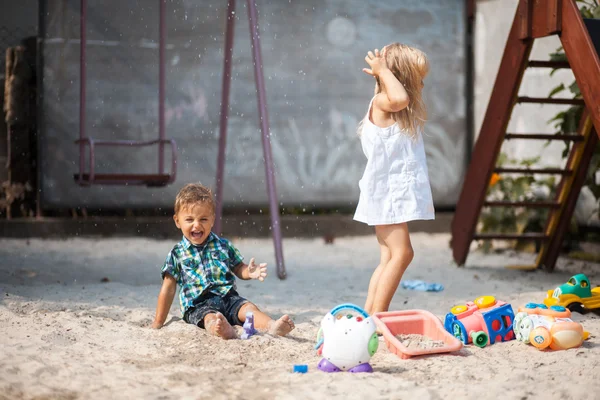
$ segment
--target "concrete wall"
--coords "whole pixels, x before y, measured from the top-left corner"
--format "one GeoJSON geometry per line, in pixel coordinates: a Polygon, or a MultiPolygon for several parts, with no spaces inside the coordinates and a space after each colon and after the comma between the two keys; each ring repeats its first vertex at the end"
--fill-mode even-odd
{"type": "Polygon", "coordinates": [[[19,45],[22,39],[29,36],[36,36],[38,32],[37,30],[38,20],[38,0],[19,0],[18,2],[10,1],[0,1],[0,75],[4,75],[5,67],[5,53],[7,48],[19,45]]]}
{"type": "MultiPolygon", "coordinates": [[[[432,69],[424,90],[430,113],[425,138],[434,197],[437,205],[452,205],[457,199],[466,161],[464,0],[407,0],[308,0],[278,1],[258,0],[262,47],[278,192],[282,203],[351,206],[358,201],[358,181],[366,164],[356,134],[356,125],[364,115],[373,91],[373,80],[361,72],[366,51],[395,40],[421,47],[430,56],[432,69]]],[[[144,206],[171,206],[176,191],[186,182],[199,181],[212,186],[215,174],[226,2],[221,0],[178,0],[167,2],[167,135],[179,144],[178,182],[163,189],[99,186],[80,189],[71,178],[77,172],[78,148],[73,142],[78,137],[79,71],[79,0],[63,0],[48,4],[44,57],[44,119],[42,166],[42,197],[45,206],[129,207],[144,206]]],[[[88,3],[88,134],[96,139],[149,139],[157,136],[158,2],[112,0],[88,3]]],[[[224,199],[229,205],[266,204],[266,194],[245,1],[238,0],[231,104],[224,199]]],[[[111,150],[98,153],[97,172],[154,172],[157,168],[157,149],[147,150],[111,150]]]]}

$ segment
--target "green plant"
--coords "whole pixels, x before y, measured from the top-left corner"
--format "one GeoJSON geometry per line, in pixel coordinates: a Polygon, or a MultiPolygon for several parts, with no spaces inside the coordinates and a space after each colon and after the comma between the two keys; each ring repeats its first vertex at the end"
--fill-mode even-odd
{"type": "MultiPolygon", "coordinates": [[[[541,180],[531,175],[524,175],[518,176],[493,174],[488,189],[486,197],[488,201],[512,202],[532,202],[546,200],[554,196],[554,188],[557,181],[552,176],[541,180]]],[[[484,233],[488,232],[501,233],[519,233],[543,230],[543,225],[547,217],[547,209],[531,209],[523,207],[488,207],[482,211],[479,221],[479,231],[484,233]]],[[[531,167],[539,162],[540,156],[523,160],[511,159],[504,153],[500,153],[496,166],[503,167],[531,167]]],[[[481,244],[484,251],[489,251],[492,247],[491,241],[485,240],[481,244]]]]}
{"type": "Polygon", "coordinates": [[[580,12],[584,18],[591,18],[600,19],[600,6],[597,0],[576,0],[577,3],[581,3],[583,4],[580,8],[580,12]]]}

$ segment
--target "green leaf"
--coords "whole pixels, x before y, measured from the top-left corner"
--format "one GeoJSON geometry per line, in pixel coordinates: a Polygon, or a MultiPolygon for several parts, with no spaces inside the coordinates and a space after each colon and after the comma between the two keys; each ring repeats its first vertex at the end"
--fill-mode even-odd
{"type": "Polygon", "coordinates": [[[497,166],[502,166],[505,164],[506,164],[508,157],[505,152],[501,152],[498,157],[497,162],[497,166]]]}
{"type": "Polygon", "coordinates": [[[575,81],[569,86],[569,90],[576,96],[580,96],[581,94],[581,93],[576,81],[575,81]]]}
{"type": "Polygon", "coordinates": [[[566,111],[562,111],[558,113],[552,118],[546,122],[548,123],[559,120],[563,121],[565,114],[566,116],[566,111]]]}
{"type": "Polygon", "coordinates": [[[564,111],[559,112],[555,117],[548,121],[548,123],[555,122],[554,127],[559,131],[556,133],[572,133],[577,131],[577,129],[583,108],[582,106],[573,106],[568,109],[564,111]]]}
{"type": "Polygon", "coordinates": [[[580,12],[583,18],[594,18],[592,12],[589,7],[585,6],[583,6],[582,8],[581,6],[580,12]]]}
{"type": "MultiPolygon", "coordinates": [[[[531,158],[521,160],[519,163],[520,165],[529,167],[539,162],[539,161],[541,157],[539,156],[531,158]]],[[[525,178],[531,178],[529,177],[522,177],[525,178]]]]}
{"type": "Polygon", "coordinates": [[[491,241],[489,240],[484,240],[482,246],[482,250],[484,253],[488,253],[491,251],[492,245],[491,241]]]}
{"type": "Polygon", "coordinates": [[[557,50],[555,53],[551,53],[550,56],[550,61],[567,61],[567,59],[566,55],[562,49],[562,47],[558,49],[557,50]]]}
{"type": "Polygon", "coordinates": [[[554,87],[548,96],[549,97],[551,97],[556,94],[561,92],[567,88],[565,86],[562,82],[559,86],[554,87]]]}

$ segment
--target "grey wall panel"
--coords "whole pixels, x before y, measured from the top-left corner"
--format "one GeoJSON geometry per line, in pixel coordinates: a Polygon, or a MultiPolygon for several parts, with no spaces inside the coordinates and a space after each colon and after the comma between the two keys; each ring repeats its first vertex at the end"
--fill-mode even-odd
{"type": "MultiPolygon", "coordinates": [[[[464,1],[413,0],[335,0],[279,1],[257,0],[278,194],[284,204],[353,205],[358,201],[358,182],[366,163],[355,131],[373,93],[373,79],[363,73],[365,51],[396,40],[417,46],[429,54],[432,70],[426,81],[425,94],[430,113],[425,135],[431,179],[436,205],[453,205],[457,199],[466,157],[464,18],[464,1]]],[[[102,186],[79,188],[71,178],[78,170],[78,148],[73,142],[78,136],[79,78],[79,1],[67,0],[49,3],[44,50],[44,113],[42,171],[43,202],[46,207],[65,206],[109,207],[170,206],[179,187],[193,180],[213,186],[216,164],[226,5],[223,0],[176,0],[167,2],[167,136],[176,140],[179,147],[178,181],[165,188],[102,186]]],[[[105,139],[150,139],[158,136],[158,1],[110,0],[88,3],[87,131],[91,137],[105,139]]],[[[245,1],[237,0],[237,12],[224,198],[229,205],[265,204],[267,198],[245,1]]],[[[108,149],[98,153],[97,172],[153,172],[157,170],[157,150],[108,149]]]]}

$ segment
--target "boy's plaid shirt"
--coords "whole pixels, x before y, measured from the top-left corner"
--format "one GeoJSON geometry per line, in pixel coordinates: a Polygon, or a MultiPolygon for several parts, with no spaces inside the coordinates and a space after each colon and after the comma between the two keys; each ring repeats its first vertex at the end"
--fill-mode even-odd
{"type": "Polygon", "coordinates": [[[186,312],[203,293],[208,292],[223,295],[227,294],[231,288],[235,288],[235,278],[232,269],[244,260],[240,253],[227,239],[221,238],[211,232],[203,245],[195,246],[184,236],[180,242],[176,244],[168,255],[162,270],[162,278],[166,272],[173,276],[180,287],[179,297],[182,314],[186,312]]]}

